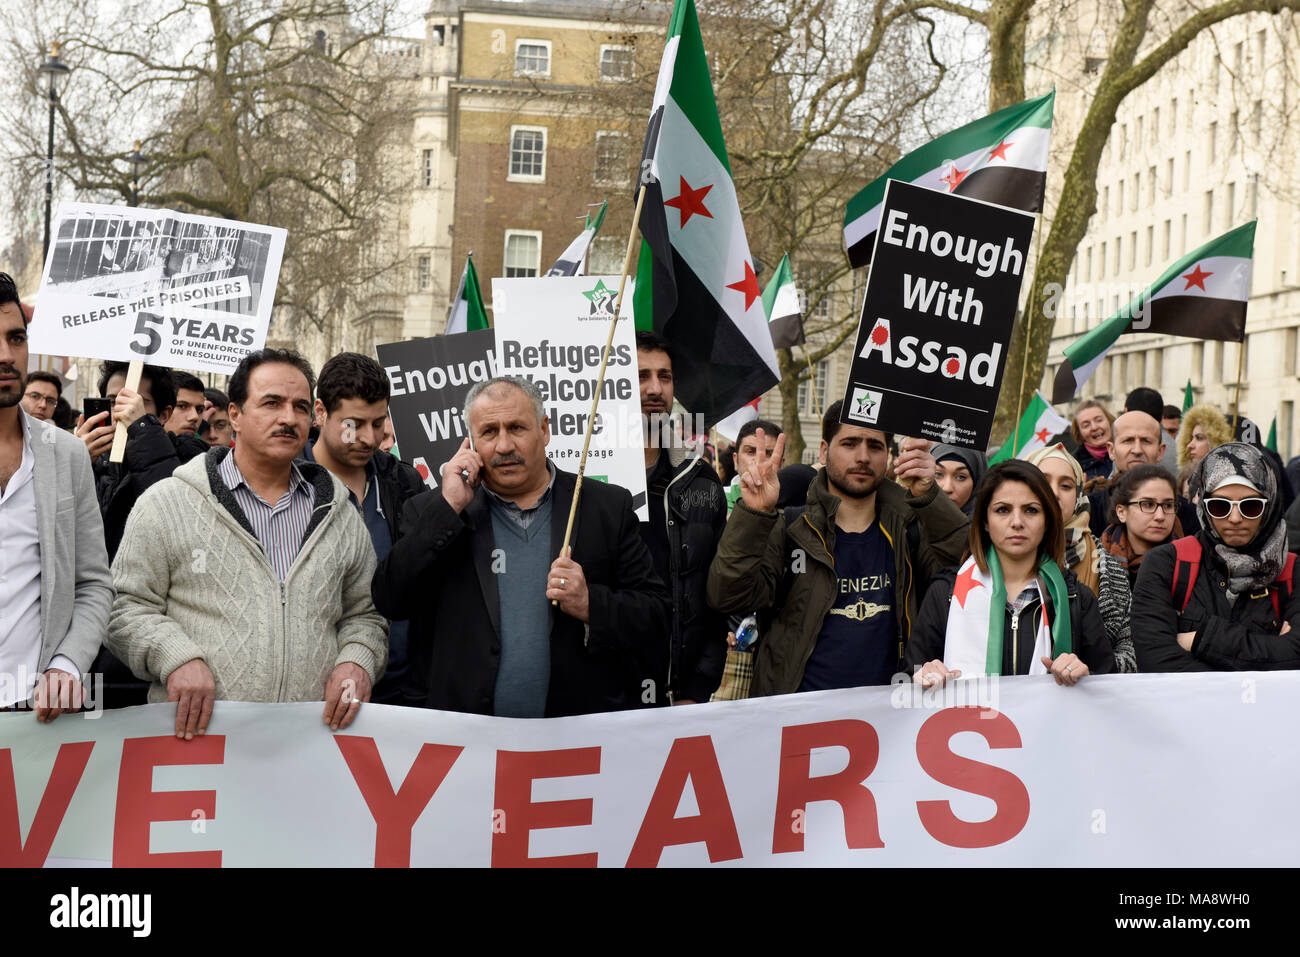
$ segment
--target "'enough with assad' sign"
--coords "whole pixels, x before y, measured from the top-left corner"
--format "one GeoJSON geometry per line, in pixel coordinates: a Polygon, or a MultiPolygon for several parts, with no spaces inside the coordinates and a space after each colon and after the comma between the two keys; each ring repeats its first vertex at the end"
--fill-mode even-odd
{"type": "Polygon", "coordinates": [[[846,423],[983,450],[988,443],[1035,220],[1031,214],[891,180],[887,186],[841,418],[846,423]]]}

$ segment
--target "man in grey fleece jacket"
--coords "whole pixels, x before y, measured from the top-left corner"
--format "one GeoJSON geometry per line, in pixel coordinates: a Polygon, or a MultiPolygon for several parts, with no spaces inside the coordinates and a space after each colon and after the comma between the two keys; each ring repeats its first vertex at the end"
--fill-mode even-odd
{"type": "Polygon", "coordinates": [[[230,380],[230,415],[238,436],[235,449],[216,448],[176,469],[172,476],[147,490],[133,509],[112,568],[117,592],[108,638],[108,647],[140,677],[150,681],[149,702],[177,701],[176,734],[187,739],[205,732],[215,700],[305,701],[326,699],[325,720],[334,729],[348,726],[383,670],[387,655],[386,622],[371,603],[370,584],[377,560],[364,524],[339,481],[319,465],[294,461],[308,435],[313,375],[309,365],[295,352],[267,349],[247,356],[230,380]]]}

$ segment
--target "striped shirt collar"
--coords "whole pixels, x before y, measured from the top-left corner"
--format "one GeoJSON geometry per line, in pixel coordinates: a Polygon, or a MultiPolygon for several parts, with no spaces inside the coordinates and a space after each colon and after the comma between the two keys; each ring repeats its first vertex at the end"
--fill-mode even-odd
{"type": "MultiPolygon", "coordinates": [[[[256,496],[256,494],[243,476],[236,463],[234,449],[224,456],[218,465],[218,472],[227,488],[233,492],[241,484],[256,496]]],[[[312,495],[312,489],[300,470],[296,460],[291,463],[288,494],[299,493],[312,495]]],[[[272,506],[277,503],[265,503],[272,506]]]]}

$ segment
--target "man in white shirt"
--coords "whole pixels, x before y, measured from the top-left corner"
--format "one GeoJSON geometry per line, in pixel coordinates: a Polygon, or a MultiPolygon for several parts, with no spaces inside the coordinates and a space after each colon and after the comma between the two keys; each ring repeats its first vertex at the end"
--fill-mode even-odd
{"type": "Polygon", "coordinates": [[[89,670],[105,634],[113,592],[89,458],[82,443],[49,423],[33,419],[20,408],[28,359],[27,320],[12,278],[0,272],[0,711],[32,702],[40,722],[52,720],[64,711],[80,709],[84,696],[80,676],[89,670]]]}

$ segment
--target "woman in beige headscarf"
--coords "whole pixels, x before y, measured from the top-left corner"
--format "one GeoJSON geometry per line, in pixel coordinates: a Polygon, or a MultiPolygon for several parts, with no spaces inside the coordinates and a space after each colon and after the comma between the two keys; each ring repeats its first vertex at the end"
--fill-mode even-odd
{"type": "Polygon", "coordinates": [[[1026,459],[1042,471],[1056,496],[1066,523],[1066,544],[1065,561],[1079,580],[1096,594],[1106,634],[1111,643],[1117,673],[1130,673],[1138,671],[1129,623],[1131,599],[1131,590],[1125,565],[1103,549],[1100,542],[1089,530],[1089,502],[1083,491],[1084,473],[1077,459],[1058,443],[1031,453],[1026,459]]]}

